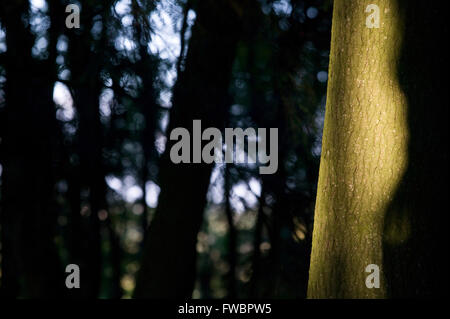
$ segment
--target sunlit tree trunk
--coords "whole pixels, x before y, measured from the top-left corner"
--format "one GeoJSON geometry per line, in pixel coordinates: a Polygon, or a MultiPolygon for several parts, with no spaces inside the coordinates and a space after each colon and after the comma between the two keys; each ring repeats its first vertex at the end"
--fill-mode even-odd
{"type": "Polygon", "coordinates": [[[371,13],[365,13],[368,2],[337,0],[334,5],[329,81],[313,240],[308,293],[309,298],[375,298],[437,295],[449,279],[444,266],[445,250],[440,249],[444,242],[443,224],[447,225],[448,218],[443,210],[447,189],[448,169],[444,164],[448,158],[448,149],[444,118],[448,119],[448,94],[443,90],[447,65],[444,49],[439,46],[446,32],[444,9],[438,2],[379,0],[370,1],[380,8],[380,28],[367,28],[366,19],[371,13]],[[369,289],[366,285],[366,267],[370,264],[378,265],[380,270],[380,288],[369,289]]]}

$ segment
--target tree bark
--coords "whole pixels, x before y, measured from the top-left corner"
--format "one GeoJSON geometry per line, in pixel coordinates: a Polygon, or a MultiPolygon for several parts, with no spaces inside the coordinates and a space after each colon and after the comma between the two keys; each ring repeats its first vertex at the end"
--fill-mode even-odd
{"type": "Polygon", "coordinates": [[[308,291],[308,298],[370,298],[436,296],[445,287],[448,276],[444,270],[445,250],[441,250],[447,217],[442,211],[447,191],[448,168],[444,164],[448,158],[447,139],[444,119],[448,118],[448,94],[443,90],[444,69],[447,64],[444,49],[439,47],[446,29],[442,4],[399,0],[379,0],[372,2],[380,7],[380,28],[366,28],[366,2],[337,0],[334,4],[330,66],[325,122],[316,207],[308,291]],[[365,270],[370,263],[380,267],[380,288],[369,289],[365,283],[368,274],[365,270]]]}

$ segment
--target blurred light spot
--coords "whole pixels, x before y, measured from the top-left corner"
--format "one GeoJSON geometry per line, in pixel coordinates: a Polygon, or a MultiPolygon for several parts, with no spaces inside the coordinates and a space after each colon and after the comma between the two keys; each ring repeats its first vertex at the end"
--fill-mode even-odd
{"type": "Polygon", "coordinates": [[[68,188],[68,185],[66,181],[64,180],[59,181],[56,185],[56,189],[57,187],[58,192],[63,193],[67,192],[68,188]]]}
{"type": "Polygon", "coordinates": [[[221,168],[224,166],[220,164],[215,164],[211,176],[209,189],[207,195],[208,201],[209,201],[215,204],[219,204],[223,202],[223,180],[221,172],[221,168]]]}
{"type": "MultiPolygon", "coordinates": [[[[172,62],[174,62],[178,59],[181,48],[181,45],[178,27],[176,26],[181,24],[181,21],[176,21],[173,13],[174,7],[170,1],[160,1],[157,5],[157,9],[150,14],[150,20],[154,30],[154,35],[149,44],[149,48],[152,53],[159,53],[160,58],[167,59],[172,62]]],[[[188,23],[194,19],[192,13],[188,14],[188,23]]],[[[178,19],[182,19],[182,14],[178,14],[178,19]]],[[[176,72],[174,72],[174,77],[176,76],[176,72]]],[[[170,83],[171,86],[174,83],[170,83]]]]}
{"type": "Polygon", "coordinates": [[[200,299],[201,295],[200,290],[196,288],[196,290],[195,288],[192,294],[192,298],[195,299],[200,299]]]}
{"type": "Polygon", "coordinates": [[[130,11],[131,0],[121,0],[117,2],[115,6],[115,10],[119,15],[123,15],[129,13],[130,11]]]}
{"type": "Polygon", "coordinates": [[[40,51],[45,50],[47,48],[48,44],[48,42],[46,38],[45,37],[41,37],[37,40],[36,45],[37,49],[40,51]]]}
{"type": "Polygon", "coordinates": [[[244,182],[240,182],[233,187],[233,191],[237,196],[242,197],[246,196],[247,192],[247,187],[245,183],[244,182]]]}
{"type": "Polygon", "coordinates": [[[162,131],[166,131],[168,125],[169,119],[169,112],[164,112],[164,113],[161,118],[160,123],[161,129],[162,131]]]}
{"type": "Polygon", "coordinates": [[[231,107],[231,113],[236,116],[238,116],[242,114],[243,114],[243,113],[245,109],[246,108],[242,105],[237,104],[233,104],[231,107]]]}
{"type": "Polygon", "coordinates": [[[135,286],[135,282],[132,276],[128,275],[124,275],[121,280],[121,285],[122,289],[123,289],[127,292],[132,292],[135,286]]]}
{"type": "Polygon", "coordinates": [[[72,97],[66,85],[60,82],[56,82],[54,86],[53,95],[53,99],[56,105],[60,107],[57,111],[57,118],[62,121],[70,121],[74,118],[75,112],[73,106],[73,102],[72,97]]]}
{"type": "Polygon", "coordinates": [[[94,39],[99,39],[101,35],[101,32],[103,28],[103,23],[100,21],[95,21],[91,29],[91,35],[92,35],[94,39]]]}
{"type": "Polygon", "coordinates": [[[80,211],[80,214],[83,216],[89,216],[90,212],[89,206],[86,205],[82,206],[82,207],[80,211]]]}
{"type": "Polygon", "coordinates": [[[105,79],[104,84],[105,86],[110,87],[113,85],[113,80],[109,77],[105,79]]]}
{"type": "Polygon", "coordinates": [[[64,64],[64,62],[65,60],[63,55],[58,55],[56,59],[57,64],[60,65],[64,64]]]}
{"type": "Polygon", "coordinates": [[[68,40],[66,36],[61,36],[58,38],[57,45],[57,50],[61,52],[66,52],[68,48],[68,40]]]}
{"type": "Polygon", "coordinates": [[[31,31],[35,34],[39,36],[43,36],[46,31],[50,28],[51,22],[49,17],[48,16],[44,16],[41,14],[32,14],[29,19],[30,27],[31,31]]]}
{"type": "Polygon", "coordinates": [[[325,71],[321,71],[317,73],[317,78],[319,82],[324,83],[327,81],[328,77],[328,73],[325,71]]]}
{"type": "Polygon", "coordinates": [[[122,182],[119,178],[109,175],[111,176],[106,176],[105,180],[106,180],[108,186],[112,189],[118,192],[119,192],[122,187],[122,182]]]}
{"type": "Polygon", "coordinates": [[[187,18],[187,21],[188,25],[192,26],[193,25],[196,18],[196,14],[195,11],[191,10],[189,10],[187,18]]]}
{"type": "Polygon", "coordinates": [[[260,196],[261,194],[261,186],[260,182],[256,179],[255,178],[251,178],[249,182],[249,186],[252,191],[255,195],[260,196]]]}
{"type": "Polygon", "coordinates": [[[274,12],[279,15],[290,15],[292,11],[292,7],[288,1],[286,0],[285,0],[274,1],[273,6],[274,12]]]}
{"type": "Polygon", "coordinates": [[[167,138],[162,133],[161,135],[158,131],[155,141],[155,146],[158,153],[161,154],[164,152],[166,144],[167,138]]]}
{"type": "MultiPolygon", "coordinates": [[[[159,98],[160,98],[162,102],[162,106],[166,108],[170,108],[171,106],[172,92],[169,90],[161,90],[159,98]]],[[[165,116],[167,120],[166,112],[164,115],[162,119],[164,119],[164,116],[165,116]]],[[[162,130],[165,130],[165,126],[164,129],[162,130]]],[[[161,121],[162,123],[162,120],[161,121]]]]}
{"type": "Polygon", "coordinates": [[[126,27],[129,26],[131,26],[133,22],[133,18],[132,15],[125,15],[121,20],[122,25],[126,27]]]}
{"type": "Polygon", "coordinates": [[[146,183],[147,194],[146,195],[146,203],[149,207],[154,208],[156,208],[158,203],[158,199],[160,192],[160,187],[151,181],[150,181],[146,183]]]}
{"type": "Polygon", "coordinates": [[[239,253],[243,254],[247,254],[253,251],[253,245],[250,243],[245,243],[239,246],[239,253]]]}
{"type": "Polygon", "coordinates": [[[100,210],[98,213],[98,217],[101,221],[105,221],[106,220],[108,216],[108,212],[105,210],[100,210]]]}
{"type": "Polygon", "coordinates": [[[295,238],[297,242],[299,238],[299,240],[304,240],[305,238],[305,233],[302,231],[298,229],[296,229],[295,234],[295,238]]]}
{"type": "Polygon", "coordinates": [[[142,205],[138,203],[139,204],[136,204],[132,206],[132,210],[133,214],[138,215],[138,216],[142,214],[144,210],[144,209],[143,205],[142,205]]]}
{"type": "Polygon", "coordinates": [[[125,37],[121,36],[120,36],[116,38],[115,44],[115,48],[120,51],[124,50],[129,51],[135,49],[136,45],[133,41],[125,37]]]}
{"type": "Polygon", "coordinates": [[[100,103],[99,101],[101,115],[108,118],[111,114],[111,105],[113,101],[114,95],[114,94],[113,90],[108,88],[103,90],[100,97],[100,103]]]}
{"type": "Polygon", "coordinates": [[[125,193],[125,199],[126,201],[131,203],[136,201],[137,199],[141,198],[143,194],[142,190],[139,186],[135,185],[128,188],[125,193]]]}
{"type": "Polygon", "coordinates": [[[244,269],[240,269],[242,270],[239,270],[237,276],[240,281],[244,283],[250,282],[251,274],[248,270],[244,269]]]}
{"type": "Polygon", "coordinates": [[[309,17],[307,18],[313,19],[318,16],[318,11],[315,7],[311,7],[307,9],[306,14],[309,17]]]}
{"type": "Polygon", "coordinates": [[[205,244],[205,243],[200,242],[198,241],[196,245],[196,249],[197,253],[199,253],[200,254],[205,252],[207,248],[205,244]]]}
{"type": "Polygon", "coordinates": [[[218,236],[224,236],[226,233],[227,235],[228,226],[227,228],[227,223],[219,220],[214,220],[216,221],[210,221],[209,225],[210,227],[210,231],[218,236]]]}
{"type": "Polygon", "coordinates": [[[266,242],[264,242],[260,244],[260,249],[263,253],[264,252],[268,251],[271,247],[270,243],[266,242]]]}
{"type": "Polygon", "coordinates": [[[39,10],[43,11],[44,13],[47,9],[47,4],[45,0],[30,0],[31,8],[32,12],[36,12],[39,10]]]}
{"type": "Polygon", "coordinates": [[[37,38],[33,47],[32,48],[32,55],[35,57],[39,58],[43,58],[47,57],[48,54],[46,50],[48,46],[48,42],[46,38],[44,36],[40,36],[42,37],[37,38]]]}
{"type": "Polygon", "coordinates": [[[294,240],[296,240],[298,242],[305,239],[306,237],[307,229],[305,225],[297,218],[295,217],[293,220],[295,228],[294,235],[293,233],[294,240]]]}
{"type": "MultiPolygon", "coordinates": [[[[252,207],[256,205],[258,201],[256,195],[257,195],[256,191],[254,194],[252,187],[243,182],[238,182],[232,189],[232,194],[237,196],[232,196],[230,201],[233,208],[235,208],[236,212],[241,213],[245,212],[245,207],[240,199],[244,199],[246,203],[246,206],[252,207]]],[[[258,189],[258,183],[255,179],[251,179],[251,183],[257,192],[260,192],[260,184],[258,189]]]]}
{"type": "Polygon", "coordinates": [[[69,70],[68,69],[64,69],[60,71],[58,75],[61,80],[68,80],[70,78],[70,74],[71,74],[69,70]]]}
{"type": "Polygon", "coordinates": [[[142,233],[135,228],[132,228],[128,230],[127,235],[128,239],[134,242],[140,242],[142,239],[142,233]]]}

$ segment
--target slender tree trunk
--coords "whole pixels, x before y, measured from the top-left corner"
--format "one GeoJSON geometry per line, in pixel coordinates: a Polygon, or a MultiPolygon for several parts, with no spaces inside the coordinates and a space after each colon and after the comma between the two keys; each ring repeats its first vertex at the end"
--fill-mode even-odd
{"type": "MultiPolygon", "coordinates": [[[[140,97],[138,102],[140,105],[142,114],[144,115],[145,127],[141,136],[141,143],[143,150],[143,157],[141,179],[143,193],[142,202],[143,207],[142,222],[142,226],[144,235],[142,243],[145,243],[148,228],[149,212],[146,201],[147,188],[146,183],[150,180],[154,180],[154,177],[149,174],[150,167],[157,162],[157,154],[155,144],[155,139],[158,128],[158,124],[159,116],[156,89],[156,83],[158,67],[156,58],[148,54],[146,45],[141,44],[139,48],[141,59],[136,66],[136,72],[141,78],[143,83],[140,97]]],[[[140,24],[136,28],[137,39],[141,38],[143,33],[140,24]]]]}
{"type": "MultiPolygon", "coordinates": [[[[88,197],[84,199],[88,207],[89,216],[82,219],[85,233],[73,233],[78,237],[76,246],[72,256],[75,262],[79,262],[81,271],[84,275],[81,279],[81,288],[73,294],[83,297],[98,298],[100,290],[104,257],[102,249],[102,230],[106,230],[111,249],[110,259],[115,261],[112,265],[112,280],[116,281],[112,285],[112,296],[116,298],[120,297],[120,264],[121,252],[120,244],[107,211],[108,207],[106,197],[107,186],[105,180],[106,172],[102,154],[104,147],[103,129],[100,117],[99,100],[103,86],[100,73],[107,62],[99,52],[108,52],[108,33],[106,27],[111,20],[110,12],[112,1],[108,0],[102,4],[101,8],[89,3],[83,8],[84,12],[81,16],[82,31],[74,29],[68,32],[69,40],[69,55],[68,60],[71,71],[71,78],[70,83],[78,118],[78,149],[80,181],[81,190],[88,190],[88,197]],[[97,12],[102,12],[101,16],[103,27],[99,39],[96,40],[91,31],[97,12]]],[[[76,202],[74,200],[72,220],[78,222],[80,210],[76,206],[76,202]]]]}
{"type": "MultiPolygon", "coordinates": [[[[104,175],[102,170],[101,155],[101,144],[100,137],[102,133],[101,131],[98,110],[100,90],[85,83],[82,86],[74,87],[74,100],[79,117],[79,150],[82,185],[89,190],[89,196],[87,200],[89,216],[87,222],[86,237],[78,239],[84,242],[83,246],[81,271],[84,275],[82,281],[82,296],[92,298],[98,298],[101,280],[102,259],[101,242],[101,224],[99,218],[99,214],[100,210],[105,209],[105,194],[106,188],[104,184],[104,175]]],[[[73,212],[79,214],[80,210],[73,212]]],[[[96,74],[90,76],[96,77],[96,74]]]]}
{"type": "Polygon", "coordinates": [[[445,231],[442,225],[447,225],[444,199],[448,190],[448,169],[444,164],[448,158],[447,139],[444,118],[448,120],[448,93],[444,92],[443,80],[448,76],[444,70],[448,65],[443,48],[439,47],[446,32],[444,8],[436,2],[380,0],[371,2],[380,7],[380,28],[366,28],[367,2],[335,0],[334,5],[329,82],[315,218],[308,290],[308,298],[362,298],[424,296],[436,295],[447,285],[448,277],[444,268],[445,249],[441,250],[445,231]],[[380,288],[367,288],[365,267],[373,263],[380,268],[380,288]]]}
{"type": "Polygon", "coordinates": [[[229,271],[227,275],[228,287],[228,298],[236,298],[236,278],[237,256],[237,233],[236,228],[234,222],[233,213],[230,201],[231,199],[231,187],[230,164],[225,164],[225,172],[224,177],[225,183],[224,187],[225,207],[225,212],[228,225],[228,257],[229,271]]]}
{"type": "Polygon", "coordinates": [[[252,273],[250,283],[250,292],[249,294],[250,298],[259,298],[259,289],[258,289],[261,285],[258,284],[260,277],[262,268],[261,265],[261,249],[260,247],[262,242],[263,228],[264,224],[263,224],[265,216],[264,214],[265,198],[264,182],[261,183],[261,191],[259,199],[259,204],[255,226],[254,230],[253,245],[252,268],[252,273]]]}
{"type": "Polygon", "coordinates": [[[185,43],[186,37],[186,33],[188,26],[188,15],[191,8],[191,5],[189,0],[185,3],[183,10],[182,26],[180,32],[180,52],[176,67],[177,73],[178,76],[181,72],[182,66],[184,59],[185,43]]]}
{"type": "MultiPolygon", "coordinates": [[[[196,269],[196,243],[206,202],[206,196],[213,164],[172,164],[169,154],[173,141],[168,141],[160,166],[160,180],[161,192],[157,209],[149,229],[143,261],[137,280],[135,298],[152,298],[189,297],[193,291],[196,269]]],[[[193,119],[201,119],[203,127],[216,127],[220,129],[224,127],[228,102],[228,89],[239,31],[239,21],[234,8],[228,0],[205,0],[198,3],[196,21],[192,31],[192,36],[186,58],[185,69],[179,76],[175,88],[168,132],[177,127],[183,127],[191,131],[193,119]]]]}
{"type": "Polygon", "coordinates": [[[78,222],[80,212],[89,213],[81,218],[83,232],[74,231],[75,239],[77,247],[75,251],[71,251],[72,262],[79,264],[81,273],[81,288],[73,292],[74,296],[93,298],[98,298],[101,280],[102,255],[101,246],[101,223],[99,219],[99,210],[106,209],[104,173],[102,159],[102,130],[99,111],[99,99],[101,91],[99,56],[92,52],[90,47],[93,40],[90,33],[90,27],[93,22],[88,18],[92,15],[93,7],[87,6],[81,22],[84,28],[82,33],[69,33],[69,55],[68,59],[71,70],[71,88],[78,118],[77,145],[77,155],[79,159],[79,165],[76,169],[79,173],[80,191],[88,190],[88,198],[80,198],[80,205],[87,205],[88,209],[74,206],[71,221],[78,222]]]}

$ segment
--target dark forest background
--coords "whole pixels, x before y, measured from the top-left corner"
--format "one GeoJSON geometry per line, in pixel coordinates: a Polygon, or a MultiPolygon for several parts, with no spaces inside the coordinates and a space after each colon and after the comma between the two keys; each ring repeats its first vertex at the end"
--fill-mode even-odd
{"type": "Polygon", "coordinates": [[[2,0],[0,4],[0,131],[1,295],[5,297],[129,298],[166,297],[221,298],[227,297],[304,298],[306,290],[326,88],[331,22],[331,0],[107,0],[101,1],[31,0],[2,0]],[[173,164],[167,154],[172,142],[167,140],[165,133],[178,126],[191,130],[193,119],[202,119],[202,127],[279,128],[279,168],[274,175],[260,175],[257,165],[229,164],[173,164]],[[65,266],[76,263],[81,268],[81,289],[65,288],[65,266]],[[69,29],[65,26],[67,4],[78,4],[81,9],[81,27],[69,29]]]}

